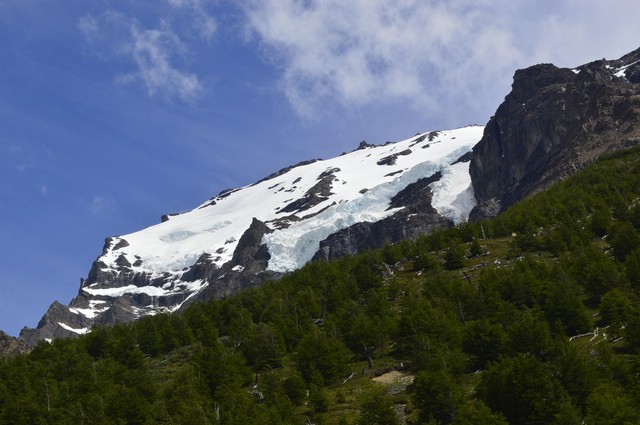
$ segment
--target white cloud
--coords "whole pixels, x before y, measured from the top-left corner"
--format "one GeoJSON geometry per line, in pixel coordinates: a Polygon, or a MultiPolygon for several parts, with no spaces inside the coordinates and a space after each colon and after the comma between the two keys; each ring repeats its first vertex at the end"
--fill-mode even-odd
{"type": "Polygon", "coordinates": [[[130,28],[131,40],[124,48],[137,64],[138,72],[127,74],[117,79],[125,83],[142,79],[150,96],[160,93],[169,98],[177,97],[186,100],[196,98],[202,90],[198,77],[194,74],[178,70],[172,64],[170,58],[172,54],[179,53],[185,49],[179,38],[168,28],[148,30],[141,30],[135,22],[130,28]]]}
{"type": "MultiPolygon", "coordinates": [[[[530,4],[508,0],[457,0],[453,1],[421,0],[322,0],[244,0],[247,28],[260,42],[270,61],[280,68],[282,88],[297,111],[303,115],[313,115],[328,102],[357,107],[373,103],[406,102],[429,113],[442,113],[443,108],[451,114],[474,107],[492,109],[507,92],[514,70],[542,61],[577,60],[572,66],[607,55],[612,46],[633,45],[640,37],[640,27],[634,22],[640,11],[640,3],[631,5],[625,0],[611,0],[614,4],[593,0],[544,0],[530,4]]],[[[621,54],[636,47],[632,46],[614,54],[621,54]]]]}
{"type": "Polygon", "coordinates": [[[538,42],[536,49],[536,57],[541,60],[550,60],[565,66],[576,66],[586,62],[603,58],[615,59],[639,47],[640,39],[640,27],[637,23],[637,18],[640,14],[640,2],[630,2],[626,0],[610,0],[606,2],[595,0],[564,0],[548,15],[541,20],[538,42]]]}
{"type": "Polygon", "coordinates": [[[459,1],[447,3],[406,0],[391,2],[384,0],[361,0],[346,2],[339,0],[311,1],[304,3],[293,0],[263,0],[249,2],[245,9],[250,29],[259,36],[267,50],[281,66],[285,91],[297,110],[302,113],[312,111],[315,102],[328,97],[334,98],[347,105],[358,105],[386,99],[409,100],[417,106],[436,105],[443,89],[452,85],[460,86],[465,92],[475,92],[475,87],[468,81],[459,81],[471,70],[475,77],[492,78],[510,71],[519,56],[508,33],[497,30],[487,18],[491,11],[488,6],[471,6],[471,1],[459,1]],[[476,52],[500,50],[501,61],[488,60],[476,52]]]}
{"type": "Polygon", "coordinates": [[[135,19],[114,11],[108,11],[97,17],[87,15],[79,20],[78,27],[90,43],[99,48],[106,50],[111,55],[128,58],[136,67],[136,71],[120,74],[116,79],[116,83],[125,84],[142,82],[150,96],[155,96],[159,95],[167,99],[172,99],[176,98],[187,101],[197,98],[203,90],[197,75],[193,73],[179,69],[176,64],[188,54],[188,48],[165,20],[157,28],[149,29],[142,28],[139,22],[135,19]]]}

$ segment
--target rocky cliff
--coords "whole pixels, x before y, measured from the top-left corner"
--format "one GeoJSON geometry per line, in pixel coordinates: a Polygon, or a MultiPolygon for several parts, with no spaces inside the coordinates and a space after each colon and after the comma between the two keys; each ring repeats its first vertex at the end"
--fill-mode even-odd
{"type": "Polygon", "coordinates": [[[474,147],[470,170],[478,206],[472,211],[472,219],[493,216],[522,198],[545,189],[587,165],[603,154],[638,144],[640,140],[640,49],[617,60],[600,60],[572,69],[559,68],[550,64],[543,64],[516,71],[511,91],[486,126],[482,140],[474,147]]]}

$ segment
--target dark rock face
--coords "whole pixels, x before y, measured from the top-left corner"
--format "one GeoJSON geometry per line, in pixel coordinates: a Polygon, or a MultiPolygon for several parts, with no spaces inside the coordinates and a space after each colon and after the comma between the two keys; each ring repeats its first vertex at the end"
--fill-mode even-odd
{"type": "Polygon", "coordinates": [[[356,150],[362,150],[371,147],[375,147],[375,145],[367,143],[368,142],[364,141],[365,140],[361,141],[356,150]]]}
{"type": "Polygon", "coordinates": [[[21,354],[26,353],[30,351],[30,347],[23,341],[12,337],[8,335],[2,331],[0,331],[0,358],[4,358],[11,357],[21,354]]]}
{"type": "Polygon", "coordinates": [[[73,314],[68,307],[63,305],[57,301],[54,301],[49,308],[38,324],[36,329],[23,328],[20,334],[20,339],[30,346],[35,346],[39,340],[46,338],[52,339],[61,338],[68,338],[75,337],[79,334],[64,327],[60,326],[60,322],[65,323],[69,328],[80,329],[89,326],[89,322],[81,316],[73,314]]]}
{"type": "Polygon", "coordinates": [[[377,165],[395,165],[397,160],[398,156],[404,155],[408,155],[412,154],[410,149],[407,149],[400,152],[392,154],[381,159],[377,162],[377,165]]]}
{"type": "MultiPolygon", "coordinates": [[[[404,207],[416,206],[424,203],[428,200],[429,208],[431,205],[432,193],[429,185],[438,181],[442,178],[442,172],[438,172],[427,178],[422,178],[415,182],[410,184],[405,188],[397,193],[391,200],[387,210],[404,207]]],[[[432,208],[427,212],[431,212],[432,208]]]]}
{"type": "Polygon", "coordinates": [[[253,184],[256,185],[264,181],[273,179],[280,176],[297,167],[303,166],[306,165],[311,164],[320,160],[321,159],[311,159],[313,160],[308,160],[302,161],[294,165],[283,168],[261,179],[255,183],[253,184]]]}
{"type": "Polygon", "coordinates": [[[245,268],[254,264],[260,271],[266,269],[268,261],[270,257],[265,246],[262,245],[262,239],[264,235],[273,231],[265,224],[254,217],[249,228],[244,232],[239,241],[231,261],[231,267],[240,266],[245,268]]]}
{"type": "Polygon", "coordinates": [[[304,196],[288,204],[277,213],[292,213],[301,212],[309,209],[328,199],[330,194],[335,177],[334,172],[341,171],[338,169],[329,169],[319,175],[318,182],[307,191],[304,196]]]}
{"type": "MultiPolygon", "coordinates": [[[[273,231],[266,224],[254,217],[252,223],[239,240],[231,261],[220,268],[213,267],[206,270],[199,278],[205,278],[210,284],[192,301],[200,301],[212,298],[220,298],[238,293],[242,290],[259,285],[268,279],[278,279],[281,274],[266,270],[270,256],[266,245],[261,244],[264,235],[273,231]]],[[[183,308],[191,304],[188,302],[183,304],[183,308]]]]}
{"type": "Polygon", "coordinates": [[[640,142],[640,85],[635,78],[640,71],[640,64],[624,67],[640,60],[640,49],[616,61],[596,61],[573,70],[558,68],[550,64],[543,64],[516,71],[512,89],[487,125],[482,140],[474,147],[470,171],[478,205],[471,218],[492,216],[523,198],[547,188],[587,165],[604,153],[632,146],[640,142]]]}

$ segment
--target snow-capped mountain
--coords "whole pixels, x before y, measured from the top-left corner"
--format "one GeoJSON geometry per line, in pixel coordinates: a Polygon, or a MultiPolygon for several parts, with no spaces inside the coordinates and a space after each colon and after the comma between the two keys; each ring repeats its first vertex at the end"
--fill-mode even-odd
{"type": "Polygon", "coordinates": [[[376,146],[361,143],[358,149],[329,160],[307,161],[280,171],[250,186],[224,191],[188,212],[164,216],[162,222],[134,233],[107,239],[102,253],[94,263],[86,280],[82,281],[78,296],[67,306],[54,302],[35,330],[25,329],[20,337],[31,343],[39,339],[71,336],[88,332],[93,323],[108,324],[129,321],[144,315],[176,311],[197,299],[228,295],[299,268],[314,258],[332,258],[429,232],[433,228],[446,226],[466,220],[475,202],[469,171],[470,152],[483,135],[483,126],[471,126],[453,130],[424,133],[399,142],[376,146]],[[359,235],[355,240],[344,239],[345,232],[359,235]]]}
{"type": "Polygon", "coordinates": [[[616,60],[601,60],[570,69],[543,64],[516,71],[512,89],[485,127],[473,126],[453,130],[420,134],[403,141],[377,146],[361,143],[357,150],[329,160],[306,161],[279,171],[250,186],[225,191],[188,212],[163,217],[163,222],[135,233],[107,239],[104,248],[69,306],[54,302],[35,329],[24,328],[19,338],[32,345],[40,339],[73,336],[88,332],[92,324],[110,324],[130,321],[144,315],[176,311],[197,300],[226,296],[275,278],[314,259],[331,259],[413,237],[466,220],[491,217],[525,197],[545,189],[590,164],[601,155],[640,144],[640,48],[616,60]]]}

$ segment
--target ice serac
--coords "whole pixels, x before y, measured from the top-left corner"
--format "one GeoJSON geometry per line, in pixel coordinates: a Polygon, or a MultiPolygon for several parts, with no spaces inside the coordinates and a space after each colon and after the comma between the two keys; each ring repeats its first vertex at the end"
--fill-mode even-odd
{"type": "Polygon", "coordinates": [[[355,150],[332,159],[305,161],[283,169],[249,186],[223,191],[190,211],[164,215],[160,223],[130,234],[107,238],[102,253],[93,264],[86,279],[81,279],[78,295],[66,306],[55,301],[35,329],[24,329],[20,338],[33,346],[40,339],[70,337],[89,332],[93,324],[108,325],[132,321],[142,316],[179,311],[194,301],[231,295],[298,268],[314,258],[335,258],[427,233],[436,228],[450,225],[465,220],[475,203],[469,173],[469,153],[482,136],[483,126],[471,126],[458,129],[418,134],[405,140],[380,146],[363,143],[355,150]]]}
{"type": "Polygon", "coordinates": [[[543,64],[516,71],[511,90],[488,123],[481,141],[474,147],[470,170],[475,194],[478,204],[472,214],[472,218],[482,218],[495,215],[523,198],[547,188],[589,164],[603,154],[635,145],[640,142],[640,48],[616,60],[599,60],[573,69],[559,68],[550,64],[543,64]]]}

